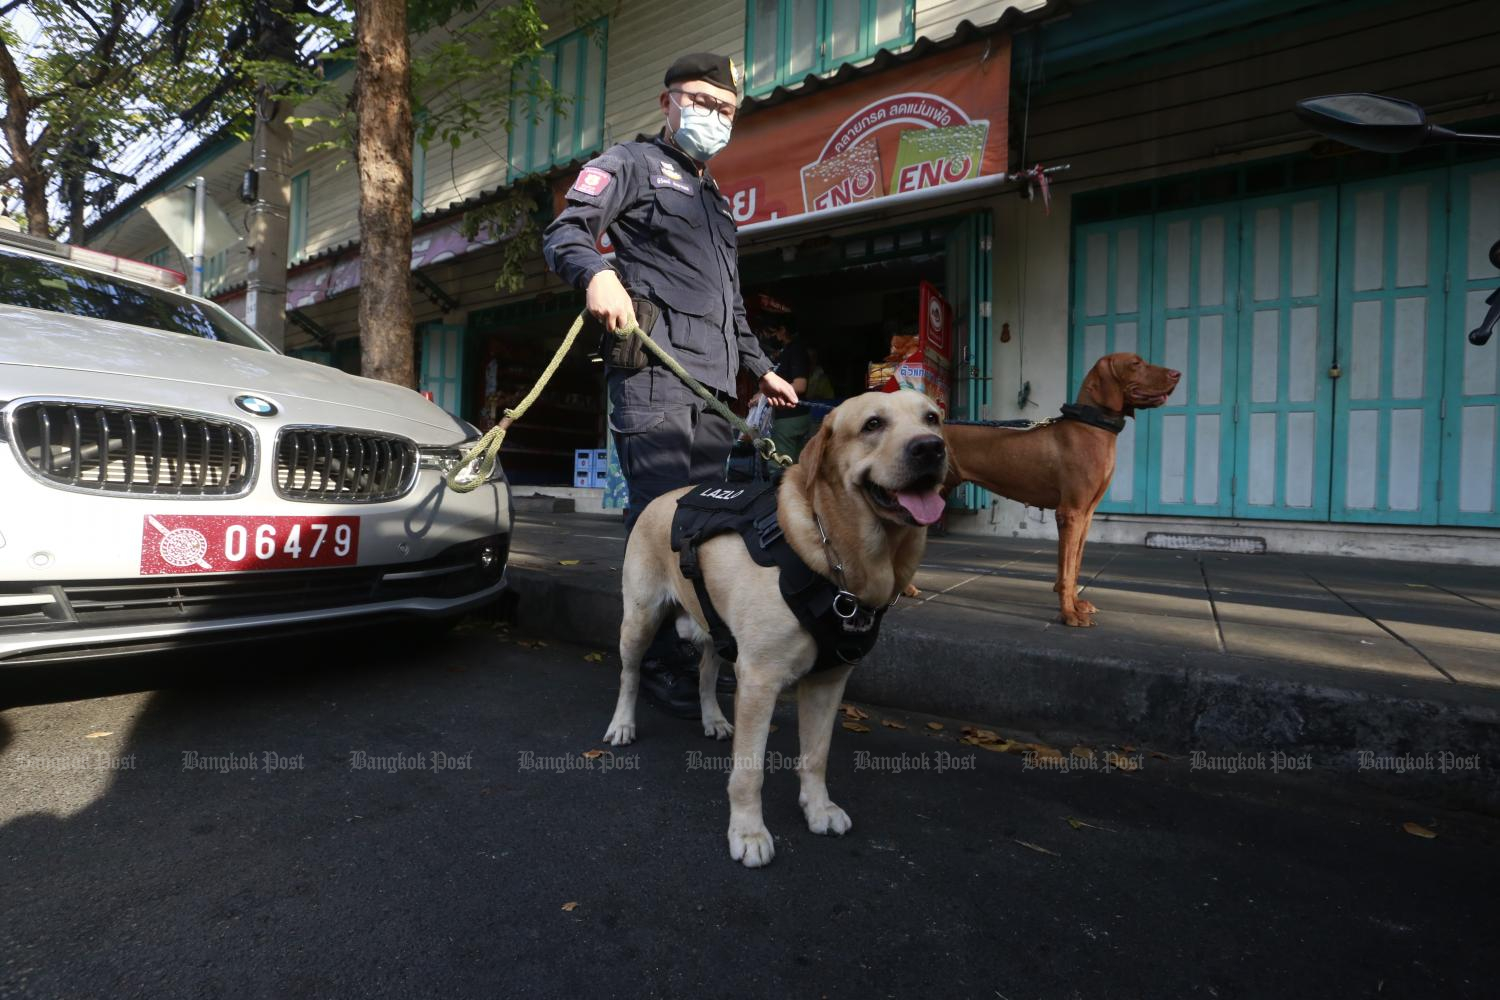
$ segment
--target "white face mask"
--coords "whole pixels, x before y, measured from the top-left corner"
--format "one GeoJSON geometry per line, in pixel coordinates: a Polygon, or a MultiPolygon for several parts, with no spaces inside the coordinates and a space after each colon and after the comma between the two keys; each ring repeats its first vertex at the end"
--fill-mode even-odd
{"type": "Polygon", "coordinates": [[[680,108],[680,125],[672,136],[681,149],[696,161],[705,162],[723,149],[730,139],[732,126],[726,123],[720,114],[690,103],[685,107],[680,108]]]}

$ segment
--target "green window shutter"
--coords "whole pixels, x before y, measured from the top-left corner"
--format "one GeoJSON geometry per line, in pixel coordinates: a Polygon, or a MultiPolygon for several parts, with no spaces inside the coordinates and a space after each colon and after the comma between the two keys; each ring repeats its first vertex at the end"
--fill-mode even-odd
{"type": "Polygon", "coordinates": [[[607,25],[603,20],[564,36],[547,45],[537,62],[528,67],[517,67],[516,74],[528,74],[529,85],[522,89],[548,88],[557,99],[555,104],[533,93],[513,93],[510,110],[509,169],[511,179],[579,159],[598,151],[602,143],[607,25]]]}
{"type": "Polygon", "coordinates": [[[174,252],[171,246],[159,248],[145,257],[144,262],[150,265],[173,269],[178,269],[177,263],[174,259],[174,252]]]}
{"type": "Polygon", "coordinates": [[[899,48],[914,42],[914,0],[747,0],[746,19],[747,94],[761,95],[779,85],[794,85],[809,73],[831,73],[844,63],[859,62],[874,56],[878,50],[899,48]]]}
{"type": "Polygon", "coordinates": [[[296,263],[305,255],[307,242],[309,183],[309,172],[305,171],[292,178],[289,217],[287,263],[296,263]]]}

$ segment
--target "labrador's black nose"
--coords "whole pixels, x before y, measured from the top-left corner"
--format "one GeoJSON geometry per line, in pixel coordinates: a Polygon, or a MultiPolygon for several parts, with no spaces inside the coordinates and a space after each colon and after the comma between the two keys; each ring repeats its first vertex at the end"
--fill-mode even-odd
{"type": "Polygon", "coordinates": [[[912,439],[907,446],[907,454],[913,461],[923,465],[937,465],[945,456],[946,450],[945,439],[939,435],[926,435],[912,439]]]}

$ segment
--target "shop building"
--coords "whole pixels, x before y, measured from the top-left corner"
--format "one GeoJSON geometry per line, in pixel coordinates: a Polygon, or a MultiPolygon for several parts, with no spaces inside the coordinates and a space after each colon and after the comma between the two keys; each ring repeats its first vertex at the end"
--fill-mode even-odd
{"type": "MultiPolygon", "coordinates": [[[[1494,131],[1500,124],[1500,80],[1493,68],[1494,5],[1456,0],[1323,3],[1154,1],[1128,4],[1074,4],[1074,17],[1029,26],[1014,35],[1012,148],[1023,161],[1068,162],[1045,223],[1022,205],[1008,204],[999,215],[996,310],[1019,330],[1012,343],[994,346],[993,411],[999,417],[1048,415],[1075,391],[1089,365],[1108,351],[1135,351],[1185,373],[1167,407],[1139,414],[1121,438],[1116,473],[1092,537],[1138,543],[1155,531],[1266,539],[1273,549],[1500,563],[1499,342],[1476,348],[1466,342],[1500,276],[1486,256],[1500,232],[1500,160],[1482,150],[1434,147],[1398,157],[1358,153],[1310,134],[1290,113],[1298,98],[1344,91],[1384,93],[1422,103],[1438,121],[1494,131]]],[[[978,520],[980,529],[1009,535],[1050,534],[1052,516],[999,501],[978,520]]]]}
{"type": "MultiPolygon", "coordinates": [[[[609,144],[657,129],[661,72],[683,50],[725,51],[747,69],[746,104],[733,145],[713,168],[736,207],[747,293],[770,292],[786,296],[842,396],[863,390],[867,364],[889,355],[891,335],[915,331],[922,281],[954,300],[964,351],[987,352],[989,332],[968,319],[987,315],[991,210],[1006,163],[1010,31],[1044,7],[1044,0],[999,3],[982,0],[865,0],[857,4],[729,1],[685,8],[673,3],[642,2],[625,5],[595,26],[556,33],[541,68],[572,98],[572,110],[449,149],[418,149],[415,166],[413,269],[421,386],[449,410],[485,428],[526,390],[583,304],[581,295],[529,260],[525,287],[509,294],[495,288],[504,239],[462,237],[462,215],[522,181],[541,185],[544,217],[557,209],[580,164],[609,144]],[[902,152],[901,132],[949,129],[954,141],[979,142],[942,171],[917,146],[902,152]],[[859,142],[852,158],[828,147],[841,128],[859,142]],[[878,145],[882,163],[850,174],[851,163],[878,145]],[[804,199],[804,171],[822,175],[825,188],[804,199]],[[910,160],[905,191],[889,174],[903,154],[910,160]],[[793,131],[799,137],[794,164],[787,143],[793,131]],[[873,108],[891,117],[869,120],[873,108]]],[[[357,307],[360,265],[354,173],[341,152],[314,150],[329,137],[313,129],[295,132],[287,289],[287,352],[353,371],[358,369],[357,307]]],[[[579,349],[506,445],[506,470],[519,485],[571,485],[574,451],[608,446],[602,365],[579,349]]],[[[186,262],[143,208],[150,199],[203,175],[211,198],[238,224],[243,213],[235,197],[250,160],[249,145],[231,141],[205,143],[111,210],[91,230],[90,246],[186,269],[186,262]]],[[[243,242],[205,263],[205,290],[239,315],[245,310],[243,242]]]]}

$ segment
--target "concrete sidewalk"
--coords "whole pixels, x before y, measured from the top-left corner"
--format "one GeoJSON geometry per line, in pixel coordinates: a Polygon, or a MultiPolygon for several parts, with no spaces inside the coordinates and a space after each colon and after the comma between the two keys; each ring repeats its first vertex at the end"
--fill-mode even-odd
{"type": "MultiPolygon", "coordinates": [[[[879,645],[850,679],[851,699],[1053,734],[1151,747],[1165,752],[1263,755],[1245,766],[1271,766],[1274,754],[1310,755],[1312,762],[1394,790],[1492,810],[1500,808],[1500,576],[1493,568],[1300,556],[1199,553],[1091,544],[1084,555],[1083,593],[1101,609],[1093,629],[1068,629],[1057,621],[1053,542],[951,536],[932,539],[916,581],[923,595],[901,601],[887,617],[879,645]]],[[[519,499],[510,573],[527,629],[616,651],[620,618],[619,576],[624,534],[617,517],[549,512],[552,501],[519,499]]]]}

